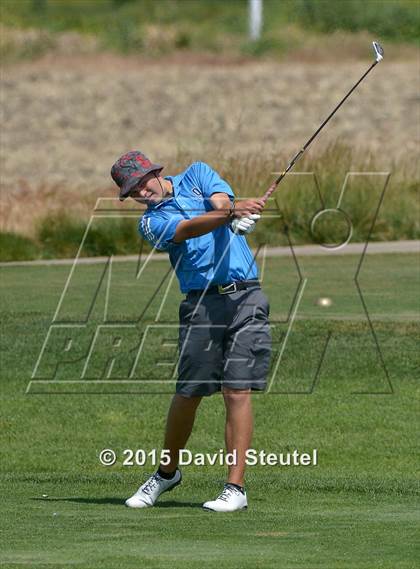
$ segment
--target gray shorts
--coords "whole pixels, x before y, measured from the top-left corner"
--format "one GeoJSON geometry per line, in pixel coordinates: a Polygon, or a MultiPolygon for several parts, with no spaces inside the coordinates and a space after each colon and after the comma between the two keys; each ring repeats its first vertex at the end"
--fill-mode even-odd
{"type": "Polygon", "coordinates": [[[219,391],[224,386],[234,389],[249,389],[262,392],[266,386],[271,354],[271,339],[269,321],[269,301],[260,288],[253,287],[230,294],[207,294],[200,300],[200,295],[190,294],[181,302],[179,313],[180,320],[178,377],[176,392],[187,397],[200,396],[207,396],[219,391]]]}

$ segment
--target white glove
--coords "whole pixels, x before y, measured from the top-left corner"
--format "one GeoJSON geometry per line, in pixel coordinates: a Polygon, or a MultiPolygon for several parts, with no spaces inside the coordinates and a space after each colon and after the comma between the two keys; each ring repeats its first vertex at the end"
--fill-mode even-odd
{"type": "Polygon", "coordinates": [[[239,218],[235,218],[231,223],[231,228],[234,233],[239,234],[247,234],[251,232],[255,229],[256,223],[260,218],[260,214],[251,214],[245,217],[239,218]]]}

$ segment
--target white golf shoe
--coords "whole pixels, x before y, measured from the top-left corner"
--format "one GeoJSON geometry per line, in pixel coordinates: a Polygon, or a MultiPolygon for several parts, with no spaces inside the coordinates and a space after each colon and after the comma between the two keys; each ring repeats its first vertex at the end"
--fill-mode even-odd
{"type": "Polygon", "coordinates": [[[151,476],[149,478],[138,490],[135,494],[126,500],[125,505],[132,508],[145,508],[153,506],[161,494],[171,490],[181,483],[182,477],[180,470],[177,469],[172,479],[163,479],[157,472],[151,476]]]}
{"type": "Polygon", "coordinates": [[[243,493],[237,488],[231,484],[226,483],[222,492],[214,501],[208,501],[203,504],[203,509],[219,512],[231,512],[233,511],[247,509],[247,499],[245,489],[243,493]]]}

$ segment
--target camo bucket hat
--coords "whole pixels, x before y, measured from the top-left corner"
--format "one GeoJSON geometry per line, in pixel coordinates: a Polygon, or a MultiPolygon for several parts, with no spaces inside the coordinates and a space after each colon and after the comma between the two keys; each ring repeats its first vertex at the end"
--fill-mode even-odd
{"type": "Polygon", "coordinates": [[[152,163],[141,151],[130,151],[119,158],[112,167],[111,172],[111,176],[120,189],[120,194],[119,196],[121,201],[127,198],[130,192],[140,181],[143,177],[151,172],[155,172],[160,173],[164,166],[152,163]]]}

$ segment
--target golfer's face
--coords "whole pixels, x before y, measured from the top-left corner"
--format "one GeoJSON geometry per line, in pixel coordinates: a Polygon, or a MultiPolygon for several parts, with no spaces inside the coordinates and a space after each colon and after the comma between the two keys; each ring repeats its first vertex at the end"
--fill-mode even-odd
{"type": "Polygon", "coordinates": [[[154,173],[151,173],[146,175],[134,189],[130,192],[130,196],[136,201],[140,203],[152,204],[156,204],[161,202],[163,198],[163,188],[158,178],[154,173]]]}

